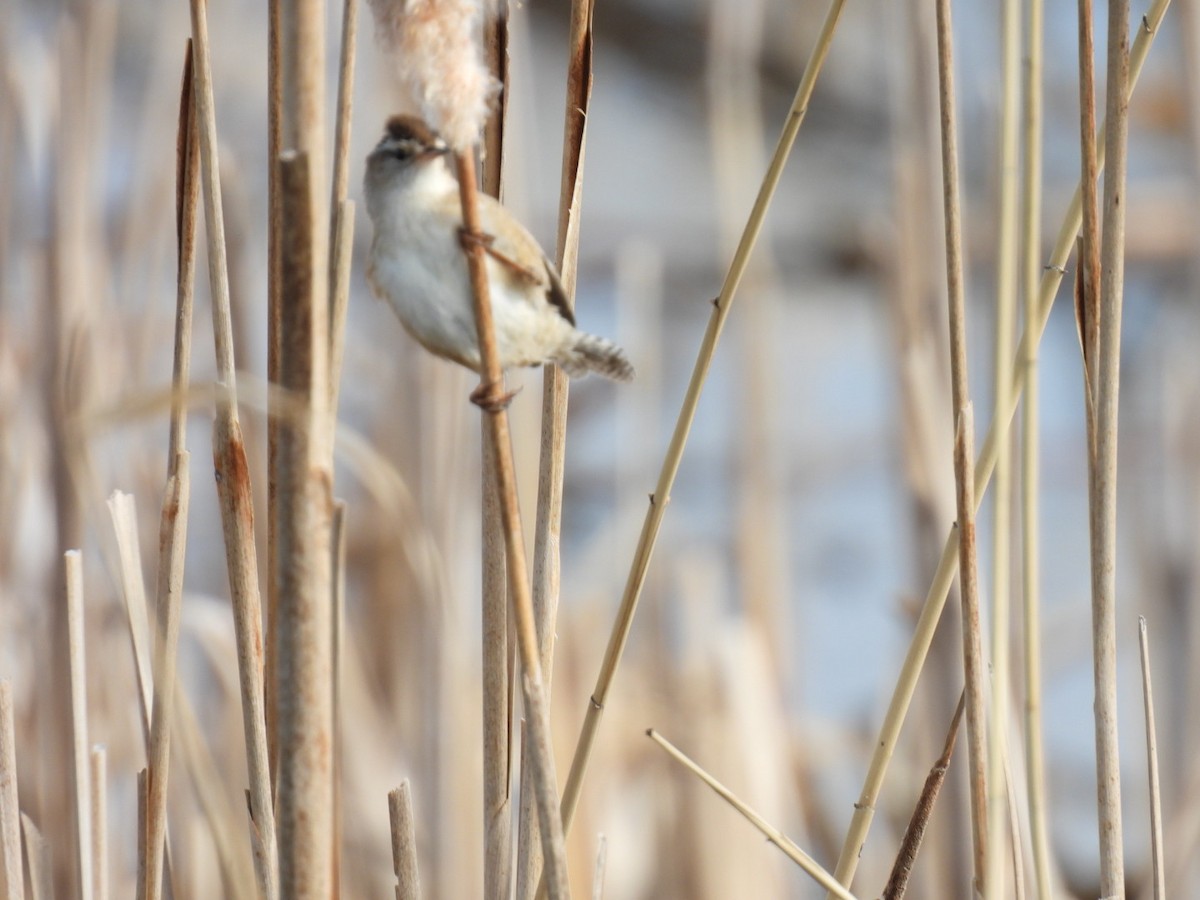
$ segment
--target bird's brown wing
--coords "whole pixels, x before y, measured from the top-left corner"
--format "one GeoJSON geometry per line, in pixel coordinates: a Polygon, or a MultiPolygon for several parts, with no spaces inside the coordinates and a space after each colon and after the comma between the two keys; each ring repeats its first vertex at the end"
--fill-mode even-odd
{"type": "Polygon", "coordinates": [[[485,252],[500,264],[501,271],[514,282],[524,285],[534,284],[543,289],[543,297],[567,321],[574,327],[575,320],[558,273],[529,232],[521,226],[501,204],[491,196],[480,196],[480,212],[485,238],[485,252]],[[507,227],[501,228],[499,223],[505,223],[507,227]]]}

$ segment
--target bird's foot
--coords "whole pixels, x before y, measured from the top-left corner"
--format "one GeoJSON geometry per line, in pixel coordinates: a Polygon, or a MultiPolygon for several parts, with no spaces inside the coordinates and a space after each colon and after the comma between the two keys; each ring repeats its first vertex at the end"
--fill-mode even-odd
{"type": "Polygon", "coordinates": [[[484,381],[473,390],[470,396],[470,401],[486,412],[497,413],[507,409],[513,399],[519,392],[521,388],[505,393],[501,383],[484,381]]]}
{"type": "Polygon", "coordinates": [[[469,250],[475,247],[481,247],[486,251],[490,249],[495,240],[495,236],[487,233],[469,231],[465,226],[458,227],[458,235],[460,244],[465,250],[469,250]]]}

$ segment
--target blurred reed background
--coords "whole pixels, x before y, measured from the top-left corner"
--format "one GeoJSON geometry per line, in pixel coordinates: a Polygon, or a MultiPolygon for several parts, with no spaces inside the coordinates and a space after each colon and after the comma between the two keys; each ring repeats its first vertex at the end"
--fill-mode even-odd
{"type": "MultiPolygon", "coordinates": [[[[168,803],[169,896],[253,897],[270,878],[247,824],[248,753],[221,504],[208,464],[214,421],[227,421],[231,359],[252,495],[258,583],[241,590],[270,597],[268,407],[289,422],[289,399],[269,389],[268,6],[218,1],[206,9],[233,340],[223,364],[205,231],[198,231],[191,374],[172,392],[178,256],[177,135],[204,159],[178,112],[190,13],[185,3],[99,0],[0,6],[0,522],[0,715],[11,709],[13,735],[0,734],[5,897],[34,896],[148,896],[139,835],[139,772],[147,766],[164,657],[155,648],[160,557],[164,474],[180,492],[177,449],[193,447],[168,803]],[[167,441],[173,401],[187,401],[186,423],[167,441]]],[[[644,734],[662,734],[844,881],[843,841],[956,506],[934,3],[847,3],[711,369],[566,844],[574,895],[699,898],[824,896],[821,888],[644,734]]],[[[825,5],[739,0],[615,0],[596,7],[577,269],[577,316],[584,329],[618,338],[639,370],[632,386],[577,381],[569,403],[551,720],[560,786],[566,777],[654,482],[719,288],[827,13],[825,5]]],[[[344,508],[344,603],[337,629],[335,891],[346,897],[385,897],[395,885],[387,792],[409,780],[423,896],[453,898],[483,894],[479,445],[470,374],[419,351],[363,277],[369,226],[358,202],[332,480],[344,508]]],[[[1132,35],[1158,33],[1130,107],[1115,621],[1125,888],[1130,896],[1156,897],[1137,622],[1144,615],[1152,654],[1165,866],[1156,890],[1187,896],[1200,840],[1200,709],[1199,520],[1200,402],[1200,7],[1133,7],[1132,35]]],[[[1001,786],[990,823],[1015,826],[1016,850],[992,838],[988,896],[1096,897],[1113,868],[1098,851],[1092,667],[1087,409],[1072,293],[1074,253],[1038,353],[1039,404],[1014,432],[1038,423],[1040,479],[1029,488],[1015,442],[1003,491],[1013,509],[996,532],[992,490],[983,496],[978,535],[985,657],[1007,652],[1001,786]],[[1030,721],[1044,722],[1045,835],[1028,791],[1030,721]],[[1040,609],[1040,719],[1029,719],[1028,602],[1040,609]]],[[[1079,75],[1075,8],[1046,8],[1044,66],[1028,91],[1030,6],[1011,2],[1023,48],[1005,57],[997,8],[966,0],[954,7],[966,346],[980,447],[1012,361],[1025,297],[1035,298],[1080,170],[1079,75]],[[1044,127],[1005,168],[1005,142],[1028,125],[1032,94],[1044,96],[1044,127]],[[1017,193],[1036,146],[1045,152],[1041,197],[1017,193]],[[1018,299],[1015,315],[996,312],[999,294],[1018,299]]],[[[503,196],[548,250],[555,245],[570,6],[534,0],[510,7],[503,196]]],[[[883,786],[852,889],[864,898],[882,892],[926,775],[940,755],[963,684],[958,596],[944,614],[883,786]]],[[[961,737],[912,874],[911,897],[967,897],[975,877],[965,741],[961,737]]],[[[362,10],[349,136],[349,199],[359,200],[363,158],[405,99],[362,10]]],[[[541,372],[510,373],[521,392],[510,409],[525,535],[536,534],[541,372]]],[[[332,148],[343,6],[324,7],[326,120],[317,145],[332,148]]],[[[1098,118],[1104,118],[1106,16],[1096,10],[1098,118]]],[[[311,197],[329,198],[326,170],[317,165],[311,197]]]]}

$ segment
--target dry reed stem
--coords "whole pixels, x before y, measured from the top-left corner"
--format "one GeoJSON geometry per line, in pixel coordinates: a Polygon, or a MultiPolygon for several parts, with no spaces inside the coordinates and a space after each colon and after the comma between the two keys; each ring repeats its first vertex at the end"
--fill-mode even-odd
{"type": "Polygon", "coordinates": [[[892,871],[882,894],[883,900],[901,900],[905,894],[909,878],[921,846],[924,835],[950,764],[965,706],[966,694],[964,688],[952,717],[941,754],[928,774],[901,843],[892,871]]]}
{"type": "MultiPolygon", "coordinates": [[[[1099,206],[1098,196],[1099,162],[1097,144],[1092,0],[1078,0],[1078,14],[1081,176],[1083,218],[1082,247],[1078,262],[1083,292],[1076,305],[1084,360],[1086,408],[1089,420],[1094,416],[1097,352],[1099,341],[1099,295],[1101,280],[1099,206]]],[[[1093,429],[1088,428],[1089,455],[1094,455],[1095,449],[1093,429]]]]}
{"type": "Polygon", "coordinates": [[[344,199],[334,209],[333,241],[330,258],[330,275],[331,281],[329,335],[329,368],[328,439],[330,447],[335,443],[337,424],[337,414],[344,357],[346,321],[348,312],[353,253],[353,239],[355,216],[355,205],[353,201],[344,199]]]}
{"type": "Polygon", "coordinates": [[[275,829],[266,738],[264,706],[261,609],[258,584],[258,571],[253,531],[253,508],[248,466],[238,418],[229,289],[217,149],[216,118],[204,0],[191,0],[195,88],[195,113],[200,133],[200,168],[203,193],[218,379],[226,389],[218,404],[213,433],[213,454],[224,536],[237,650],[253,824],[268,855],[264,881],[258,885],[261,898],[273,900],[278,894],[275,855],[275,829]]]}
{"type": "MultiPolygon", "coordinates": [[[[1040,458],[1038,354],[1036,345],[1029,344],[1025,357],[1025,391],[1022,406],[1021,451],[1021,538],[1025,707],[1024,720],[1028,815],[1037,895],[1041,898],[1051,897],[1051,861],[1041,709],[1042,705],[1039,536],[1040,532],[1039,502],[1040,458]]],[[[1024,123],[1022,213],[1023,321],[1032,322],[1037,314],[1037,284],[1041,273],[1042,149],[1043,123],[1043,73],[1044,17],[1042,0],[1028,0],[1027,42],[1024,123]]]]}
{"type": "Polygon", "coordinates": [[[1118,408],[1121,324],[1124,278],[1125,199],[1127,163],[1129,58],[1129,0],[1109,0],[1105,143],[1108,165],[1104,180],[1101,260],[1100,317],[1095,389],[1095,475],[1089,486],[1092,532],[1092,590],[1096,744],[1101,888],[1103,897],[1122,897],[1124,886],[1117,707],[1116,592],[1117,474],[1118,408]]]}
{"type": "Polygon", "coordinates": [[[49,849],[40,831],[29,816],[22,812],[21,816],[26,862],[29,873],[31,900],[53,900],[52,870],[49,849]]]}
{"type": "Polygon", "coordinates": [[[395,892],[396,900],[419,900],[421,893],[416,847],[415,824],[409,779],[404,779],[399,787],[388,792],[388,798],[393,866],[397,881],[395,892]]]}
{"type": "Polygon", "coordinates": [[[962,620],[963,663],[965,686],[973,857],[975,890],[983,894],[989,854],[988,835],[991,819],[988,813],[991,800],[987,784],[998,774],[988,769],[985,679],[987,675],[982,649],[981,619],[978,584],[973,466],[974,454],[974,427],[972,406],[969,402],[959,413],[954,450],[958,526],[962,620]]]}
{"type": "MultiPolygon", "coordinates": [[[[987,736],[988,810],[986,868],[984,873],[985,897],[1004,897],[1008,813],[1003,764],[1006,754],[1011,613],[1012,439],[1000,443],[993,479],[991,658],[991,703],[987,736]]],[[[1011,362],[1020,270],[1018,231],[1019,223],[1021,120],[1021,0],[1004,0],[1002,7],[1002,109],[1000,133],[999,210],[996,261],[996,314],[994,326],[993,365],[996,407],[1008,402],[1001,394],[1011,388],[1007,376],[1011,362]]]]}
{"type": "Polygon", "coordinates": [[[93,875],[92,896],[97,900],[107,900],[109,879],[107,817],[107,754],[104,745],[94,745],[89,753],[90,784],[90,803],[92,839],[93,875]]]}
{"type": "Polygon", "coordinates": [[[177,281],[172,380],[174,394],[170,414],[168,465],[174,467],[177,455],[184,447],[187,408],[180,393],[190,380],[191,339],[193,319],[197,215],[200,187],[199,127],[194,104],[194,65],[192,40],[188,39],[186,48],[180,98],[176,143],[176,205],[177,281]]]}
{"type": "MultiPolygon", "coordinates": [[[[510,436],[500,366],[492,318],[483,246],[476,240],[464,246],[471,278],[476,325],[479,340],[482,378],[474,398],[488,414],[484,420],[490,436],[502,514],[508,578],[521,663],[524,670],[523,685],[529,726],[527,732],[532,748],[532,767],[550,897],[569,897],[562,823],[558,810],[548,706],[542,676],[517,497],[510,436]]],[[[460,150],[456,154],[464,233],[477,236],[481,235],[477,203],[473,152],[460,150]]]]}
{"type": "Polygon", "coordinates": [[[309,402],[306,413],[280,427],[277,474],[280,520],[278,528],[279,617],[276,623],[279,749],[277,780],[280,894],[287,898],[328,897],[332,890],[332,697],[330,553],[331,486],[323,448],[327,443],[321,412],[328,389],[322,361],[326,358],[328,309],[323,305],[324,279],[316,265],[316,234],[312,209],[316,195],[308,152],[286,151],[280,160],[282,282],[281,287],[281,385],[309,402]]]}
{"type": "MultiPolygon", "coordinates": [[[[948,311],[952,414],[954,421],[953,455],[956,484],[960,589],[962,608],[962,647],[965,679],[973,881],[976,890],[982,890],[986,864],[987,800],[983,750],[985,738],[983,672],[975,542],[975,511],[971,466],[973,460],[974,430],[968,375],[965,302],[965,285],[962,234],[952,16],[950,0],[939,0],[935,3],[939,123],[948,311]]],[[[837,867],[838,880],[847,885],[857,860],[848,860],[844,846],[837,867]]]]}
{"type": "Polygon", "coordinates": [[[90,811],[89,766],[85,653],[85,624],[81,558],[79,550],[69,550],[64,555],[65,579],[65,599],[68,655],[67,664],[71,701],[71,740],[73,759],[71,787],[72,795],[76,886],[81,900],[93,900],[92,820],[90,811]]]}
{"type": "Polygon", "coordinates": [[[153,711],[149,749],[147,824],[143,834],[147,842],[146,863],[148,874],[146,897],[151,900],[164,896],[163,883],[167,820],[167,790],[170,766],[170,741],[173,724],[173,705],[176,689],[176,665],[181,616],[190,493],[189,453],[184,449],[172,463],[162,505],[159,538],[158,580],[156,593],[157,621],[155,650],[153,711]]]}
{"type": "Polygon", "coordinates": [[[1148,790],[1150,805],[1150,837],[1152,864],[1152,900],[1166,900],[1162,812],[1158,752],[1148,639],[1147,624],[1144,616],[1139,616],[1139,642],[1145,721],[1148,781],[1148,790]]]}
{"type": "MultiPolygon", "coordinates": [[[[864,784],[843,844],[838,867],[839,879],[844,885],[852,878],[873,819],[876,803],[925,659],[951,585],[958,554],[957,526],[952,526],[924,602],[873,751],[864,784]]],[[[1025,324],[1024,333],[1015,353],[1011,374],[1012,386],[1006,407],[996,410],[976,465],[975,490],[977,503],[981,500],[991,476],[998,442],[1006,439],[1018,400],[1024,388],[1026,370],[1021,361],[1041,339],[1072,247],[1079,230],[1082,216],[1080,192],[1077,188],[1060,228],[1039,284],[1036,317],[1025,324]]],[[[1131,95],[1155,35],[1171,0],[1154,0],[1130,52],[1130,74],[1128,91],[1131,95]]],[[[1098,166],[1104,161],[1098,155],[1098,166]]]]}
{"type": "MultiPolygon", "coordinates": [[[[268,72],[267,95],[268,119],[268,218],[267,351],[266,349],[268,385],[277,386],[280,382],[281,255],[279,243],[282,230],[279,190],[279,168],[276,164],[282,150],[282,69],[281,0],[268,0],[268,72]]],[[[265,656],[265,724],[273,789],[277,772],[278,748],[278,709],[277,684],[273,674],[276,670],[277,646],[274,633],[278,617],[278,529],[279,517],[277,479],[280,418],[276,396],[273,392],[268,398],[267,445],[268,484],[267,495],[266,651],[265,656]]]]}
{"type": "Polygon", "coordinates": [[[765,820],[721,783],[666,739],[653,729],[647,729],[646,735],[689,771],[700,779],[764,835],[769,843],[773,844],[815,881],[836,897],[846,900],[853,900],[854,894],[838,883],[833,876],[778,829],[765,820]]]}
{"type": "Polygon", "coordinates": [[[486,896],[504,896],[511,882],[512,868],[511,802],[512,700],[509,666],[510,661],[507,582],[503,525],[490,432],[485,426],[482,430],[481,509],[481,542],[482,564],[481,579],[483,794],[484,858],[484,887],[486,896]]]}
{"type": "Polygon", "coordinates": [[[150,635],[149,618],[144,583],[135,503],[132,495],[115,490],[107,502],[116,538],[127,625],[130,635],[144,748],[149,754],[154,680],[151,658],[152,650],[146,645],[150,635]]]}
{"type": "Polygon", "coordinates": [[[607,858],[607,838],[602,832],[598,838],[598,845],[595,862],[591,896],[593,900],[602,900],[604,889],[607,858]]]}
{"type": "MultiPolygon", "coordinates": [[[[167,798],[177,651],[181,610],[190,488],[189,455],[185,448],[187,410],[183,394],[189,381],[193,321],[197,207],[200,189],[199,124],[195,109],[193,44],[187,41],[180,97],[176,142],[176,208],[177,280],[167,476],[160,521],[158,575],[156,590],[154,689],[148,741],[147,791],[145,801],[145,828],[138,833],[146,849],[139,854],[144,866],[144,897],[155,900],[164,895],[164,859],[167,855],[167,798]]],[[[140,591],[142,582],[139,565],[136,582],[140,591]]]]}
{"type": "Polygon", "coordinates": [[[949,0],[940,0],[936,3],[937,21],[937,56],[944,232],[950,343],[952,419],[956,422],[960,413],[970,402],[966,353],[965,292],[961,219],[960,182],[958,167],[956,95],[954,77],[953,31],[949,0]]]}
{"type": "MultiPolygon", "coordinates": [[[[569,379],[557,365],[543,366],[541,437],[532,582],[533,607],[547,700],[552,690],[555,630],[560,596],[562,511],[569,379]]],[[[587,123],[593,77],[592,61],[594,0],[574,0],[571,5],[568,39],[568,58],[556,247],[557,264],[569,307],[574,307],[576,283],[587,123]]],[[[522,777],[519,812],[516,898],[523,900],[532,896],[542,866],[532,785],[522,777]]],[[[522,772],[531,764],[527,750],[523,749],[522,772]]]]}
{"type": "Polygon", "coordinates": [[[7,679],[0,679],[0,878],[3,878],[4,900],[24,900],[24,889],[21,852],[20,817],[12,683],[7,679]]]}
{"type": "Polygon", "coordinates": [[[329,393],[327,426],[329,446],[333,444],[344,347],[345,323],[349,297],[349,286],[354,230],[354,205],[347,198],[352,105],[354,85],[358,0],[343,0],[337,96],[335,111],[335,128],[331,204],[329,275],[329,354],[328,373],[329,393]]]}
{"type": "Polygon", "coordinates": [[[344,615],[346,590],[347,553],[346,504],[342,501],[335,501],[331,523],[331,561],[332,611],[331,648],[333,744],[333,791],[334,819],[332,852],[334,896],[339,898],[341,891],[340,881],[343,835],[343,807],[342,774],[344,769],[342,692],[343,682],[342,667],[344,636],[344,615]]]}
{"type": "MultiPolygon", "coordinates": [[[[234,835],[245,814],[245,804],[233,805],[226,800],[225,778],[218,768],[205,742],[194,711],[182,686],[177,680],[174,704],[176,714],[175,748],[192,785],[201,815],[216,850],[225,895],[240,900],[253,896],[258,888],[259,880],[252,866],[260,862],[250,853],[240,852],[234,835]]],[[[168,844],[168,863],[170,863],[170,848],[168,844]]],[[[252,841],[258,841],[252,830],[252,841]]]]}
{"type": "Polygon", "coordinates": [[[845,0],[832,0],[812,53],[807,63],[767,171],[713,309],[647,511],[593,693],[591,694],[562,798],[562,817],[564,829],[570,828],[607,698],[630,632],[655,545],[713,356],[790,152],[805,117],[815,84],[828,52],[845,0]]]}
{"type": "MultiPolygon", "coordinates": [[[[510,674],[511,653],[508,618],[508,595],[503,527],[490,432],[481,421],[481,632],[484,870],[484,896],[506,897],[512,882],[512,822],[511,807],[513,694],[510,674]]],[[[494,16],[488,15],[484,24],[484,52],[489,71],[501,86],[500,102],[484,127],[483,166],[483,190],[498,200],[502,195],[504,115],[508,95],[507,42],[507,2],[501,0],[494,16]]]]}
{"type": "Polygon", "coordinates": [[[137,771],[136,782],[137,820],[137,860],[135,880],[135,900],[145,900],[147,893],[147,858],[146,851],[147,845],[146,836],[148,829],[148,804],[149,782],[148,770],[144,768],[137,771]]]}

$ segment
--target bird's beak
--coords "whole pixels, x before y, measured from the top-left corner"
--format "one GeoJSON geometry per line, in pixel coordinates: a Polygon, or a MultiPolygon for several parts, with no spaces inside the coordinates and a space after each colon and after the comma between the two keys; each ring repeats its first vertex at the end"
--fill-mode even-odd
{"type": "Polygon", "coordinates": [[[436,141],[420,154],[421,158],[432,158],[444,155],[450,152],[449,146],[439,137],[436,141]]]}

